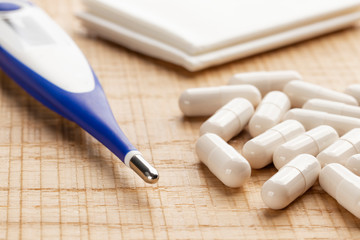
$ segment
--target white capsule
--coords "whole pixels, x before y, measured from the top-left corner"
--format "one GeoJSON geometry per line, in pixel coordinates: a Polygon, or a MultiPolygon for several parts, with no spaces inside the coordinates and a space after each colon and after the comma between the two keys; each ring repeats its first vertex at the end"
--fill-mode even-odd
{"type": "Polygon", "coordinates": [[[287,120],[275,126],[254,138],[246,142],[242,150],[243,155],[249,162],[252,168],[257,169],[262,168],[266,166],[272,162],[273,154],[276,148],[285,142],[290,140],[296,137],[305,132],[305,130],[301,123],[297,121],[293,120],[287,120]]]}
{"type": "Polygon", "coordinates": [[[360,107],[358,106],[350,105],[338,102],[320,99],[310,99],[304,104],[302,108],[312,110],[321,111],[334,114],[342,115],[351,117],[360,118],[360,107]]]}
{"type": "Polygon", "coordinates": [[[345,166],[354,173],[359,176],[360,176],[360,154],[356,154],[352,156],[346,161],[345,166]]]}
{"type": "Polygon", "coordinates": [[[251,173],[251,169],[249,164],[244,157],[217,135],[210,133],[204,135],[199,138],[196,144],[196,152],[199,158],[219,180],[225,184],[226,186],[235,188],[240,187],[250,178],[251,173]]]}
{"type": "Polygon", "coordinates": [[[331,163],[333,164],[329,164],[322,169],[320,173],[319,180],[320,186],[331,196],[336,199],[338,203],[358,218],[360,218],[360,178],[353,173],[342,165],[335,163],[331,163]]]}
{"type": "Polygon", "coordinates": [[[360,84],[353,84],[351,85],[350,85],[346,88],[345,93],[352,96],[360,103],[360,84]]]}
{"type": "Polygon", "coordinates": [[[209,116],[213,114],[220,108],[231,100],[240,97],[245,98],[251,102],[254,106],[258,105],[261,99],[261,95],[258,89],[251,85],[240,85],[236,86],[224,86],[216,87],[194,88],[188,89],[183,92],[180,97],[179,102],[179,106],[184,115],[189,116],[209,116]]]}
{"type": "Polygon", "coordinates": [[[315,98],[325,99],[334,101],[341,102],[351,105],[358,105],[357,100],[353,97],[347,94],[328,89],[318,85],[307,82],[295,80],[290,82],[286,84],[283,90],[289,97],[292,105],[292,107],[302,107],[305,102],[310,99],[315,98]]]}
{"type": "Polygon", "coordinates": [[[304,133],[289,141],[279,146],[275,151],[273,157],[273,162],[276,168],[279,169],[289,162],[294,158],[299,155],[303,153],[309,154],[315,156],[319,154],[323,150],[330,145],[336,141],[339,137],[335,129],[329,126],[321,125],[309,131],[304,133]]]}
{"type": "Polygon", "coordinates": [[[276,209],[281,209],[286,207],[298,197],[305,193],[315,182],[319,175],[321,168],[319,163],[315,157],[311,155],[307,154],[301,154],[296,157],[279,170],[278,172],[267,181],[264,184],[261,191],[261,195],[264,202],[269,208],[276,209]]]}
{"type": "Polygon", "coordinates": [[[290,101],[286,94],[278,91],[272,91],[265,96],[257,108],[255,113],[252,117],[249,123],[249,131],[251,136],[254,137],[264,132],[274,126],[280,122],[283,116],[290,108],[290,101]]]}
{"type": "Polygon", "coordinates": [[[301,76],[298,72],[294,71],[270,71],[268,72],[264,71],[262,72],[252,72],[236,74],[229,80],[229,84],[233,85],[238,84],[251,84],[258,88],[263,96],[267,94],[268,92],[273,91],[282,91],[283,87],[289,82],[293,80],[302,80],[301,76]]]}
{"type": "Polygon", "coordinates": [[[222,138],[226,141],[239,134],[247,124],[254,112],[253,105],[247,100],[243,98],[235,98],[221,108],[212,116],[201,125],[200,130],[200,135],[207,133],[212,133],[216,134],[222,138]]]}
{"type": "Polygon", "coordinates": [[[344,134],[354,128],[360,128],[360,119],[356,118],[323,112],[313,110],[301,109],[291,109],[284,116],[283,120],[292,119],[296,120],[302,123],[307,131],[318,126],[323,125],[328,125],[332,127],[337,131],[340,136],[344,134]]]}
{"type": "Polygon", "coordinates": [[[360,128],[355,128],[350,131],[344,135],[339,139],[332,144],[317,155],[318,159],[323,168],[326,164],[334,163],[339,163],[345,165],[346,160],[351,156],[360,153],[360,128]]]}

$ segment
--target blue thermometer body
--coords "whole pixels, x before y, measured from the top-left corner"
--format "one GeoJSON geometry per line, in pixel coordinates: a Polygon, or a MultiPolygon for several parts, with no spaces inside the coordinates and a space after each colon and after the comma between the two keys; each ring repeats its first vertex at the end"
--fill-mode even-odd
{"type": "Polygon", "coordinates": [[[27,0],[0,0],[0,68],[21,87],[36,99],[49,108],[71,121],[76,123],[102,143],[129,167],[133,169],[142,179],[149,183],[156,183],[159,176],[156,170],[143,158],[141,154],[129,141],[119,127],[114,117],[102,88],[98,80],[83,54],[72,40],[47,14],[27,0]]]}

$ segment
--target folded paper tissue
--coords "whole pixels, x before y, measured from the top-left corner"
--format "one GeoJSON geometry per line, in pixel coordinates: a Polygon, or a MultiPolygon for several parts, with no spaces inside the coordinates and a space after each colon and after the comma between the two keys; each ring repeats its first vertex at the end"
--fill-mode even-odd
{"type": "Polygon", "coordinates": [[[104,38],[141,53],[180,65],[191,71],[195,71],[277,48],[334,31],[351,26],[360,18],[360,0],[220,0],[84,0],[86,11],[77,14],[89,31],[104,38]]]}

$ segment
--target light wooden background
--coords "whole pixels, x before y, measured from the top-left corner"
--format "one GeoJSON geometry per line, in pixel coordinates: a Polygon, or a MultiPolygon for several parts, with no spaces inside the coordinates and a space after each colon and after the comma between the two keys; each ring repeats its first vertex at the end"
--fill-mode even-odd
{"type": "MultiPolygon", "coordinates": [[[[118,122],[131,141],[138,147],[162,175],[157,185],[147,185],[121,163],[104,147],[78,127],[47,109],[30,97],[1,71],[0,78],[0,239],[285,239],[296,238],[319,239],[334,238],[341,239],[360,238],[360,221],[339,205],[316,184],[312,189],[284,210],[278,211],[269,210],[263,203],[259,194],[262,184],[276,172],[273,166],[253,171],[250,181],[241,189],[228,189],[199,162],[194,152],[194,144],[198,137],[200,125],[205,118],[183,118],[177,103],[181,91],[191,87],[224,85],[234,73],[249,71],[293,69],[299,71],[307,81],[342,90],[350,83],[360,83],[360,26],[291,46],[195,73],[190,73],[176,66],[138,54],[103,40],[87,37],[84,30],[73,14],[82,9],[80,0],[36,0],[37,4],[48,12],[75,40],[91,63],[103,86],[118,122]]],[[[245,132],[230,142],[239,152],[243,144],[250,136],[245,132]]]]}

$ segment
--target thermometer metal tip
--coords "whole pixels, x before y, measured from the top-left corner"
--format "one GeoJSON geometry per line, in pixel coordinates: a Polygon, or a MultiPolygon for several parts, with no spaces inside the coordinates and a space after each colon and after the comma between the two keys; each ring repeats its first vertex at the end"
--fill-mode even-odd
{"type": "Polygon", "coordinates": [[[159,175],[156,169],[149,164],[141,155],[134,155],[130,160],[129,164],[130,168],[134,170],[145,182],[152,184],[156,183],[159,179],[159,175]]]}

